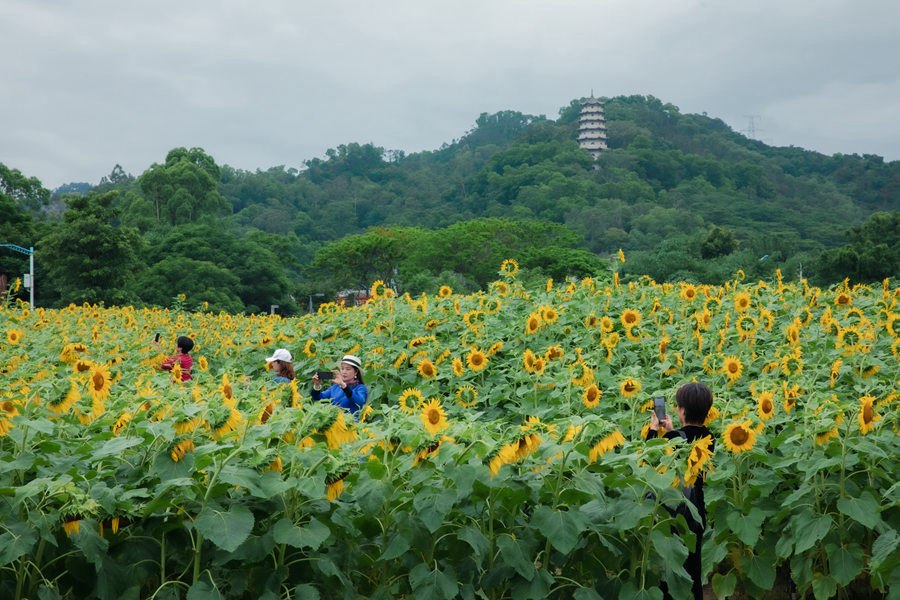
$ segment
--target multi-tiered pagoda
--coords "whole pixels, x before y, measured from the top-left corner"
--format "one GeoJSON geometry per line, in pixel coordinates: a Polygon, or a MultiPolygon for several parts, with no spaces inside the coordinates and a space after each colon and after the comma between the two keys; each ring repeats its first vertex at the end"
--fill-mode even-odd
{"type": "Polygon", "coordinates": [[[599,157],[600,153],[607,148],[607,135],[605,117],[602,103],[594,97],[592,92],[590,97],[583,103],[580,115],[578,139],[580,147],[589,152],[595,160],[599,157]]]}

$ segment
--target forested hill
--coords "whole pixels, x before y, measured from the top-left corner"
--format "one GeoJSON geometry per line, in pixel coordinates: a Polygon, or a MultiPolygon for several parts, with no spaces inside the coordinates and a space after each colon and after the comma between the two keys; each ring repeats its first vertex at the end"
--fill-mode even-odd
{"type": "MultiPolygon", "coordinates": [[[[103,199],[111,228],[138,236],[129,276],[119,282],[117,300],[164,303],[179,290],[232,310],[257,310],[307,295],[366,285],[376,277],[391,278],[402,291],[419,291],[448,280],[460,289],[478,289],[495,274],[499,260],[511,255],[540,276],[586,275],[608,267],[604,259],[622,248],[629,258],[625,273],[648,274],[659,280],[721,281],[741,268],[751,276],[769,276],[776,267],[823,284],[848,277],[864,282],[898,274],[900,263],[900,164],[869,155],[824,155],[794,147],[776,148],[738,134],[719,119],[687,113],[650,96],[604,98],[610,148],[595,162],[575,142],[581,103],[574,99],[555,120],[511,111],[481,115],[470,132],[434,151],[406,154],[369,144],[347,143],[296,169],[282,166],[250,172],[219,165],[201,149],[177,148],[136,178],[117,168],[88,195],[103,199]],[[178,275],[186,270],[196,274],[190,283],[178,275]]],[[[59,302],[83,287],[83,279],[57,292],[59,302]]],[[[37,224],[38,236],[53,233],[53,224],[37,224]]],[[[48,245],[58,250],[58,231],[48,245]]],[[[77,219],[70,202],[66,218],[77,219]]]]}

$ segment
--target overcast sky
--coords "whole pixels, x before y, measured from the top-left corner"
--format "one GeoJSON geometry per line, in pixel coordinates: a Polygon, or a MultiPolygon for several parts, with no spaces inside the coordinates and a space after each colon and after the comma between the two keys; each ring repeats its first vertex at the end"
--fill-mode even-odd
{"type": "Polygon", "coordinates": [[[96,183],[118,163],[137,176],[175,147],[202,147],[220,163],[251,171],[281,165],[296,167],[340,144],[359,142],[412,152],[435,149],[471,130],[479,113],[513,110],[556,118],[560,108],[583,96],[653,95],[687,113],[706,113],[748,133],[771,145],[797,146],[826,153],[876,154],[900,161],[900,3],[895,0],[384,0],[325,1],[277,0],[215,1],[0,0],[0,162],[40,179],[48,189],[73,181],[96,183]]]}

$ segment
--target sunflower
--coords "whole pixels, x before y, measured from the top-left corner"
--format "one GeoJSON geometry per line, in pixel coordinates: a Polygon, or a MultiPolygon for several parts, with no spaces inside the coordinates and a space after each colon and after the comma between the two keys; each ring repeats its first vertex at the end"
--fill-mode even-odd
{"type": "Polygon", "coordinates": [[[181,461],[185,455],[195,450],[195,443],[190,439],[183,439],[173,444],[170,448],[169,455],[172,461],[176,463],[181,461]]]}
{"type": "Polygon", "coordinates": [[[446,418],[446,414],[438,399],[433,398],[422,406],[420,413],[420,417],[424,425],[427,432],[431,435],[435,435],[449,426],[446,418]]]}
{"type": "Polygon", "coordinates": [[[95,364],[91,368],[89,376],[89,385],[88,389],[92,399],[97,402],[102,402],[109,398],[112,382],[112,378],[108,368],[104,365],[95,364]]]}
{"type": "Polygon", "coordinates": [[[24,338],[24,331],[17,329],[9,329],[6,333],[7,341],[12,345],[18,345],[24,338]]]}
{"type": "Polygon", "coordinates": [[[416,412],[423,403],[423,396],[420,390],[413,388],[406,388],[401,394],[398,400],[398,403],[401,411],[407,414],[412,414],[416,412]]]}
{"type": "Polygon", "coordinates": [[[207,371],[208,369],[208,361],[206,357],[201,355],[198,359],[198,366],[199,370],[203,371],[207,371]]]}
{"type": "Polygon", "coordinates": [[[112,431],[113,435],[117,436],[122,433],[130,420],[132,419],[132,414],[125,412],[119,417],[114,425],[113,424],[112,431]]]}
{"type": "Polygon", "coordinates": [[[637,310],[633,309],[626,309],[620,316],[620,320],[626,330],[638,325],[639,325],[642,319],[641,313],[637,310]]]}
{"type": "Polygon", "coordinates": [[[90,371],[93,365],[92,361],[88,359],[83,359],[79,358],[73,363],[72,367],[74,373],[84,373],[90,371]]]}
{"type": "Polygon", "coordinates": [[[408,355],[404,350],[394,361],[393,366],[394,369],[399,369],[407,359],[408,355]]]}
{"type": "Polygon", "coordinates": [[[549,293],[550,292],[552,291],[554,282],[552,277],[548,278],[545,284],[545,292],[549,293]]]}
{"type": "Polygon", "coordinates": [[[763,391],[757,398],[757,413],[762,421],[767,421],[773,417],[775,408],[774,403],[774,392],[768,391],[763,391]]]}
{"type": "Polygon", "coordinates": [[[628,376],[620,385],[620,394],[627,399],[632,397],[641,391],[642,387],[641,382],[628,376]]]}
{"type": "Polygon", "coordinates": [[[344,480],[349,474],[351,470],[348,466],[326,476],[325,480],[326,488],[326,498],[330,501],[334,501],[342,494],[344,486],[344,480]]]}
{"type": "Polygon", "coordinates": [[[860,408],[857,419],[860,427],[860,432],[865,435],[874,428],[876,422],[881,421],[881,416],[876,412],[874,404],[876,399],[868,394],[860,398],[860,408]]]}
{"type": "Polygon", "coordinates": [[[311,358],[316,356],[317,352],[317,345],[315,339],[308,339],[304,347],[303,351],[306,356],[311,358]]]}
{"type": "Polygon", "coordinates": [[[516,458],[517,443],[513,444],[505,444],[496,449],[485,457],[484,462],[487,466],[492,477],[496,476],[504,465],[513,463],[516,458]]]}
{"type": "Polygon", "coordinates": [[[420,375],[426,379],[434,379],[437,375],[437,368],[431,360],[426,358],[419,361],[417,365],[417,370],[420,375]]]}
{"type": "Polygon", "coordinates": [[[737,454],[748,450],[752,448],[755,442],[755,437],[756,433],[750,425],[750,421],[746,421],[739,423],[732,423],[727,426],[723,435],[725,446],[731,452],[737,454]]]}
{"type": "Polygon", "coordinates": [[[743,292],[739,292],[734,297],[734,307],[737,312],[741,313],[745,312],[749,309],[751,302],[751,297],[749,293],[743,292]]]}
{"type": "Polygon", "coordinates": [[[511,277],[515,276],[519,270],[519,265],[516,260],[512,259],[506,259],[501,263],[500,270],[500,275],[505,275],[511,277]]]}
{"type": "Polygon", "coordinates": [[[584,391],[582,395],[582,402],[585,407],[592,409],[598,406],[603,392],[595,385],[591,383],[584,391]]]}
{"type": "Polygon", "coordinates": [[[48,407],[53,413],[60,414],[70,411],[68,410],[82,397],[75,382],[73,381],[68,392],[48,402],[48,407]]]}
{"type": "Polygon", "coordinates": [[[454,357],[451,363],[453,372],[456,377],[462,377],[464,373],[464,363],[459,357],[454,357]]]}
{"type": "Polygon", "coordinates": [[[488,365],[488,359],[484,352],[474,347],[469,353],[466,361],[468,366],[474,373],[482,370],[488,365]]]}
{"type": "Polygon", "coordinates": [[[727,356],[724,360],[722,369],[729,381],[729,384],[733,384],[741,377],[743,370],[743,366],[739,358],[735,356],[727,356]]]}
{"type": "Polygon", "coordinates": [[[835,297],[834,301],[835,305],[842,306],[848,306],[852,305],[852,299],[851,295],[845,292],[841,292],[835,297]]]}
{"type": "Polygon", "coordinates": [[[703,471],[704,467],[709,463],[712,456],[712,451],[710,448],[712,441],[711,436],[705,436],[695,441],[687,458],[687,466],[684,477],[684,485],[688,486],[692,486],[703,471]]]}
{"type": "Polygon", "coordinates": [[[495,355],[502,350],[504,346],[504,342],[501,340],[494,343],[488,348],[487,352],[487,356],[490,357],[495,355]]]}
{"type": "Polygon", "coordinates": [[[525,334],[531,335],[537,332],[540,328],[542,323],[542,319],[540,314],[536,312],[532,312],[528,317],[526,321],[525,334]]]}
{"type": "Polygon", "coordinates": [[[484,312],[480,310],[472,310],[467,312],[463,315],[463,319],[466,325],[472,330],[477,332],[484,324],[484,312]]]}
{"type": "Polygon", "coordinates": [[[476,405],[478,401],[478,393],[476,389],[469,385],[465,385],[457,389],[456,393],[457,403],[464,408],[470,408],[476,405]]]}
{"type": "Polygon", "coordinates": [[[221,417],[215,422],[211,422],[209,425],[215,439],[219,439],[237,429],[243,421],[243,415],[235,408],[227,406],[227,410],[223,412],[221,417]]]}
{"type": "Polygon", "coordinates": [[[65,533],[67,537],[71,537],[74,535],[79,533],[81,520],[79,516],[70,515],[65,518],[63,522],[63,528],[65,533]]]}
{"type": "Polygon", "coordinates": [[[377,300],[386,297],[389,289],[383,280],[378,279],[372,285],[370,289],[370,296],[373,300],[377,300]]]}
{"type": "Polygon", "coordinates": [[[557,321],[559,317],[559,313],[554,307],[550,306],[543,306],[539,309],[542,318],[544,321],[551,324],[557,321]]]}
{"type": "Polygon", "coordinates": [[[624,444],[625,439],[622,433],[617,429],[607,436],[600,438],[596,438],[590,443],[589,462],[596,462],[602,455],[618,446],[624,444]]]}
{"type": "Polygon", "coordinates": [[[336,416],[329,426],[325,429],[324,433],[328,447],[332,449],[336,449],[346,443],[358,439],[355,430],[348,428],[344,416],[344,410],[338,410],[336,416]]]}
{"type": "Polygon", "coordinates": [[[506,282],[500,281],[492,282],[490,286],[492,290],[502,297],[507,296],[510,292],[510,286],[506,282]]]}
{"type": "Polygon", "coordinates": [[[219,390],[223,398],[224,403],[229,406],[234,406],[236,403],[233,393],[233,389],[228,377],[227,373],[223,373],[222,380],[219,390]]]}
{"type": "Polygon", "coordinates": [[[545,359],[549,362],[555,360],[562,358],[564,356],[564,352],[563,348],[559,345],[552,345],[547,348],[544,354],[545,359]]]}
{"type": "Polygon", "coordinates": [[[680,298],[688,302],[692,302],[696,297],[697,291],[695,286],[691,284],[683,283],[681,285],[680,298]]]}
{"type": "Polygon", "coordinates": [[[583,361],[579,360],[572,367],[573,372],[571,380],[572,383],[579,386],[587,386],[594,382],[594,374],[592,369],[586,365],[583,361]]]}
{"type": "Polygon", "coordinates": [[[788,386],[787,382],[782,381],[782,389],[784,398],[783,407],[786,413],[790,413],[796,404],[797,399],[804,392],[797,383],[792,386],[788,386]]]}
{"type": "Polygon", "coordinates": [[[450,297],[453,293],[452,288],[446,285],[441,285],[438,292],[439,297],[444,298],[450,297]]]}

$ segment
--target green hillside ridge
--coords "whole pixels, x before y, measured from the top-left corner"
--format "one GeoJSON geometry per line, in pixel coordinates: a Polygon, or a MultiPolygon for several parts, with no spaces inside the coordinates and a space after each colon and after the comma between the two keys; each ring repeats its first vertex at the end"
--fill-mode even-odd
{"type": "MultiPolygon", "coordinates": [[[[510,111],[480,115],[473,129],[437,150],[408,154],[358,142],[341,145],[295,169],[279,166],[253,172],[221,166],[202,149],[177,148],[136,178],[117,167],[87,194],[91,200],[68,208],[64,220],[51,210],[50,194],[16,171],[5,168],[2,191],[11,203],[3,211],[31,217],[18,227],[25,242],[61,259],[79,251],[79,243],[60,232],[82,219],[96,219],[115,248],[116,236],[136,240],[115,269],[124,271],[112,290],[101,270],[90,268],[95,256],[61,265],[40,261],[50,277],[42,290],[44,304],[92,301],[168,304],[180,292],[191,302],[208,301],[212,307],[235,311],[263,312],[275,303],[288,312],[332,296],[340,289],[366,287],[377,277],[393,282],[400,292],[432,290],[444,282],[460,291],[475,291],[492,279],[502,258],[516,258],[533,278],[583,276],[610,270],[608,260],[621,247],[628,257],[623,276],[647,274],[659,281],[683,280],[719,283],[741,268],[749,277],[764,277],[780,267],[788,278],[805,277],[822,286],[841,280],[874,281],[900,273],[900,162],[869,155],[825,155],[793,147],[774,148],[739,134],[719,119],[687,113],[648,95],[604,99],[610,147],[596,162],[575,142],[581,101],[576,99],[560,110],[557,120],[510,111]],[[12,193],[26,181],[31,195],[12,193]]],[[[14,275],[22,259],[4,256],[0,268],[14,275]]]]}

